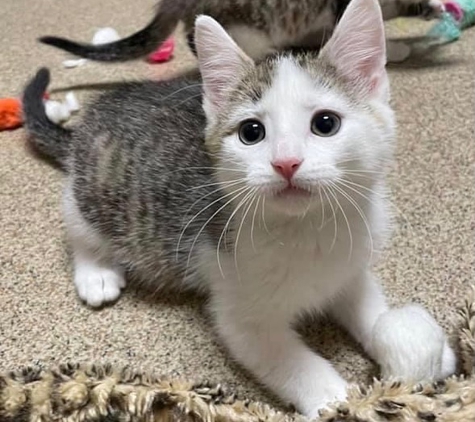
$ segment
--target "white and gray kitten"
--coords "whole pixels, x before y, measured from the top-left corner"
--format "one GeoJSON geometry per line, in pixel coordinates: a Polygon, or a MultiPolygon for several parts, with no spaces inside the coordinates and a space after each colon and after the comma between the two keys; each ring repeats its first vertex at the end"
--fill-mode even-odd
{"type": "MultiPolygon", "coordinates": [[[[204,14],[213,17],[223,26],[247,55],[254,59],[259,59],[270,53],[290,49],[320,49],[329,38],[335,26],[350,1],[348,0],[163,0],[159,4],[152,20],[146,27],[124,39],[109,44],[99,45],[82,44],[58,37],[47,36],[39,39],[44,43],[60,48],[81,57],[102,61],[122,61],[143,57],[157,48],[175,29],[181,20],[184,24],[190,47],[194,52],[194,24],[197,15],[204,14]]],[[[444,9],[442,0],[380,0],[384,21],[403,16],[417,16],[427,18],[440,16],[444,9]]],[[[397,42],[388,42],[388,56],[391,61],[401,61],[409,52],[408,46],[397,42]]]]}
{"type": "Polygon", "coordinates": [[[60,164],[67,173],[64,207],[65,219],[74,252],[74,282],[80,298],[93,307],[116,300],[127,281],[138,282],[154,291],[164,287],[200,289],[208,292],[216,330],[234,358],[283,399],[291,402],[303,413],[313,418],[331,400],[345,399],[347,384],[330,363],[304,344],[292,327],[306,313],[328,313],[347,329],[381,367],[383,376],[417,380],[443,378],[455,370],[455,358],[441,328],[424,309],[414,306],[390,310],[376,276],[371,271],[372,259],[388,235],[389,220],[385,195],[385,170],[391,159],[395,134],[393,112],[390,107],[383,24],[380,6],[376,0],[352,0],[332,36],[319,55],[278,55],[255,64],[212,17],[202,16],[196,20],[196,46],[203,85],[182,79],[164,83],[146,82],[129,84],[101,96],[90,106],[82,122],[71,130],[53,124],[46,118],[41,98],[50,76],[42,69],[24,92],[25,122],[37,148],[60,164]]]}

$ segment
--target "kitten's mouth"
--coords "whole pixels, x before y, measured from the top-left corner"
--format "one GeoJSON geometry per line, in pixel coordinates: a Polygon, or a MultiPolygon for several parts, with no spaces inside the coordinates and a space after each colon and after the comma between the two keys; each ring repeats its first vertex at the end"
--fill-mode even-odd
{"type": "Polygon", "coordinates": [[[277,192],[276,196],[282,198],[305,198],[311,196],[311,192],[307,190],[294,185],[289,184],[288,186],[278,192],[277,192]]]}

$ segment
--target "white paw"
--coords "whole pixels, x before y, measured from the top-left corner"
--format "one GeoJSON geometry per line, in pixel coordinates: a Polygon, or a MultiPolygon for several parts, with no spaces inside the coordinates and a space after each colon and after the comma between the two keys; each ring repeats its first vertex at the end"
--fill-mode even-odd
{"type": "Polygon", "coordinates": [[[304,415],[311,419],[314,419],[318,417],[322,411],[329,410],[332,403],[346,401],[348,384],[343,379],[339,378],[338,379],[332,380],[325,384],[315,401],[313,401],[311,405],[301,410],[304,415]]]}
{"type": "Polygon", "coordinates": [[[440,378],[444,379],[455,373],[457,364],[456,354],[453,350],[449,345],[447,341],[445,341],[444,346],[442,357],[441,369],[440,378]]]}
{"type": "Polygon", "coordinates": [[[89,306],[98,307],[105,303],[114,301],[120,296],[121,290],[126,285],[124,276],[121,270],[113,268],[106,268],[87,265],[89,266],[77,266],[74,281],[79,297],[86,302],[89,306]]]}
{"type": "Polygon", "coordinates": [[[433,19],[440,18],[445,11],[445,7],[444,3],[440,0],[429,0],[426,6],[423,11],[423,16],[427,19],[433,19]]]}
{"type": "Polygon", "coordinates": [[[399,378],[416,382],[424,380],[433,380],[442,379],[452,374],[455,370],[455,355],[448,344],[443,330],[426,310],[418,306],[412,305],[388,311],[379,318],[373,330],[373,346],[376,357],[380,365],[383,378],[399,378]]]}

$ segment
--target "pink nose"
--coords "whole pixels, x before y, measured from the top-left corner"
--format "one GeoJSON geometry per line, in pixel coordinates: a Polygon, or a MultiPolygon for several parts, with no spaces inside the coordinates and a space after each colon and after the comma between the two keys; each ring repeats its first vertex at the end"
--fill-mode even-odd
{"type": "Polygon", "coordinates": [[[275,171],[281,175],[289,181],[293,176],[300,166],[302,162],[302,160],[295,158],[289,158],[291,159],[276,160],[271,163],[275,171]]]}

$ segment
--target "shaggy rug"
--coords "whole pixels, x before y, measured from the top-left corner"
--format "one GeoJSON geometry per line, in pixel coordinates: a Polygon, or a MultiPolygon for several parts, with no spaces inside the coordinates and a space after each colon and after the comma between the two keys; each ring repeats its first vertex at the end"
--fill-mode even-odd
{"type": "MultiPolygon", "coordinates": [[[[224,387],[204,382],[191,382],[148,374],[135,372],[129,368],[116,368],[111,365],[89,365],[65,364],[56,369],[34,368],[30,367],[0,375],[0,422],[51,422],[55,421],[74,422],[183,422],[257,422],[261,421],[284,422],[306,421],[303,417],[295,413],[282,413],[263,403],[249,401],[238,397],[224,387]]],[[[455,330],[457,336],[460,367],[459,374],[440,382],[423,384],[407,384],[395,381],[376,381],[370,386],[355,386],[350,390],[347,402],[337,404],[320,416],[320,422],[352,421],[356,422],[373,421],[469,422],[475,420],[475,285],[469,292],[459,311],[460,321],[455,330]]]]}

